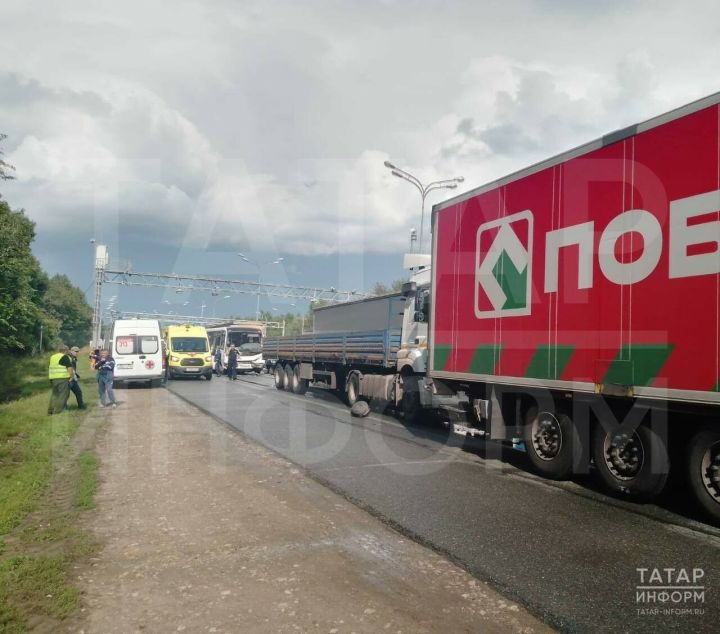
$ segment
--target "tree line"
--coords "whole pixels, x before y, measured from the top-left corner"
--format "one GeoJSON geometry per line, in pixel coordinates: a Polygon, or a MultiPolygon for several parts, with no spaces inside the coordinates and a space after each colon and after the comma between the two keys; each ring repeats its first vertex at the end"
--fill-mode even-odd
{"type": "Polygon", "coordinates": [[[41,331],[45,350],[61,341],[75,345],[85,345],[90,337],[92,312],[81,290],[72,284],[66,275],[47,276],[30,249],[35,236],[35,223],[28,219],[23,210],[13,210],[5,200],[0,197],[0,355],[21,355],[40,351],[40,339],[41,331]]]}

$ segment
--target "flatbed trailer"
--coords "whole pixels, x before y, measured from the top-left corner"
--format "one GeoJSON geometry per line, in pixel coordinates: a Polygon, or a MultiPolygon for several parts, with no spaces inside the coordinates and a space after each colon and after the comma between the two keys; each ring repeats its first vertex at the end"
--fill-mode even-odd
{"type": "Polygon", "coordinates": [[[395,368],[397,361],[397,353],[400,348],[401,336],[401,329],[388,329],[363,332],[310,334],[267,339],[263,347],[264,354],[287,361],[320,364],[362,365],[387,368],[395,368]]]}
{"type": "Polygon", "coordinates": [[[314,332],[310,334],[266,338],[263,344],[264,357],[276,359],[274,378],[276,387],[301,394],[306,392],[310,384],[338,391],[352,406],[359,398],[394,399],[399,355],[402,355],[402,337],[407,299],[400,292],[377,297],[317,308],[314,312],[314,332]]]}

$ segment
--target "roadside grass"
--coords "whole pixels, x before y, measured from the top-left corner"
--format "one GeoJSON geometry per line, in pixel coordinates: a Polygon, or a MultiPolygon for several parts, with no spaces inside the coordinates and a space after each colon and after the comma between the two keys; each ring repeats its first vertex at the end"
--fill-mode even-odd
{"type": "MultiPolygon", "coordinates": [[[[53,416],[46,415],[50,391],[47,379],[47,360],[31,359],[23,367],[26,373],[23,389],[24,397],[0,406],[0,632],[25,632],[44,621],[56,622],[68,616],[79,604],[79,592],[68,581],[67,571],[72,562],[94,551],[95,545],[79,525],[80,513],[94,507],[98,462],[94,454],[80,446],[82,440],[88,446],[99,424],[98,417],[88,416],[94,406],[90,402],[86,411],[77,410],[71,393],[67,411],[53,416]]],[[[86,354],[80,353],[78,368],[86,401],[94,401],[94,384],[86,354]]]]}
{"type": "Polygon", "coordinates": [[[97,487],[97,472],[99,463],[95,454],[91,452],[87,451],[81,454],[79,458],[79,480],[75,503],[77,507],[83,510],[90,510],[95,508],[94,498],[97,487]]]}

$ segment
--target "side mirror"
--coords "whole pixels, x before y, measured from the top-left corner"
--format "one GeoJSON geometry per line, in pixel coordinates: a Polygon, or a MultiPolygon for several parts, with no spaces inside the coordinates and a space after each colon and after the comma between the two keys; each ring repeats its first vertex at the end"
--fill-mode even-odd
{"type": "Polygon", "coordinates": [[[411,297],[415,295],[417,291],[417,286],[415,282],[407,282],[402,285],[401,289],[401,293],[402,297],[406,298],[411,297]]]}
{"type": "Polygon", "coordinates": [[[423,311],[415,311],[414,316],[414,321],[420,323],[424,323],[425,321],[425,315],[423,311]]]}

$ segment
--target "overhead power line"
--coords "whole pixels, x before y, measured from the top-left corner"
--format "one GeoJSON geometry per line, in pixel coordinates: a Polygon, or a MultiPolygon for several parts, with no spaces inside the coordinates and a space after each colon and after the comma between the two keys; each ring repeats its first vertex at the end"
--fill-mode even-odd
{"type": "Polygon", "coordinates": [[[338,290],[334,287],[326,288],[297,286],[201,276],[178,274],[146,273],[106,268],[103,271],[103,283],[131,286],[173,288],[179,293],[187,291],[208,291],[215,296],[225,293],[248,294],[299,300],[341,302],[369,297],[373,294],[355,290],[349,291],[338,290]]]}

